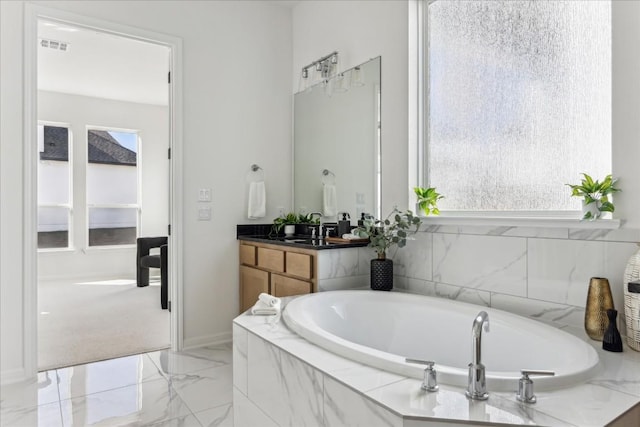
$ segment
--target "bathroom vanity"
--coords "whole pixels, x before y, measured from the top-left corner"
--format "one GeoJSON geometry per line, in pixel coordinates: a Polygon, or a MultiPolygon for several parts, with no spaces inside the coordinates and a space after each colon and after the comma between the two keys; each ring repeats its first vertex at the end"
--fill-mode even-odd
{"type": "Polygon", "coordinates": [[[323,239],[313,239],[306,237],[298,237],[286,238],[282,236],[269,237],[267,233],[258,233],[243,235],[238,225],[239,255],[239,288],[240,314],[255,304],[260,293],[264,292],[279,297],[305,294],[322,290],[349,289],[368,285],[368,263],[372,256],[372,251],[366,247],[367,243],[328,243],[323,239]]]}

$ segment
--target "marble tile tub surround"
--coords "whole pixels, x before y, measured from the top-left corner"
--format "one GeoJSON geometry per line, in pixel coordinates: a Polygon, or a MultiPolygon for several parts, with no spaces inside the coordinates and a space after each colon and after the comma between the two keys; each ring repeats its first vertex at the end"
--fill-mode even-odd
{"type": "Polygon", "coordinates": [[[470,401],[464,396],[464,389],[441,384],[438,393],[426,393],[420,389],[421,381],[382,371],[335,355],[310,343],[288,329],[283,321],[273,324],[263,317],[244,314],[234,319],[234,417],[237,427],[260,425],[269,426],[303,425],[314,426],[354,425],[411,427],[426,426],[498,425],[603,426],[611,423],[623,414],[625,425],[633,425],[640,417],[640,353],[631,351],[620,353],[607,353],[587,338],[581,328],[566,327],[567,331],[593,344],[602,361],[602,369],[587,383],[557,391],[537,392],[538,403],[531,405],[518,402],[514,393],[491,392],[488,402],[470,401]]]}
{"type": "Polygon", "coordinates": [[[37,381],[3,386],[1,390],[0,426],[4,427],[117,425],[188,426],[218,426],[233,427],[232,392],[232,344],[221,344],[187,350],[178,353],[164,350],[42,372],[38,374],[37,381]]]}
{"type": "Polygon", "coordinates": [[[620,330],[624,333],[623,273],[628,259],[638,248],[636,242],[640,242],[640,229],[599,230],[593,229],[462,226],[427,226],[408,241],[406,247],[388,254],[394,261],[395,287],[410,292],[459,300],[501,309],[561,326],[582,326],[589,281],[590,277],[605,277],[609,280],[619,317],[620,330]]]}

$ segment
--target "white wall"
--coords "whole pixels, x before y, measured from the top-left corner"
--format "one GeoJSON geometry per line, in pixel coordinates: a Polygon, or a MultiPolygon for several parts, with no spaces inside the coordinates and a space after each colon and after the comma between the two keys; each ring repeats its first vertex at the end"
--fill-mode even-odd
{"type": "MultiPolygon", "coordinates": [[[[44,6],[179,37],[183,40],[183,163],[184,271],[184,338],[187,346],[231,337],[231,321],[238,311],[238,261],[235,225],[246,221],[247,175],[253,162],[259,164],[265,171],[267,190],[267,222],[278,215],[277,206],[291,208],[291,12],[289,8],[263,1],[222,2],[180,1],[42,1],[44,6]],[[197,221],[197,196],[199,188],[212,188],[213,222],[197,221]]],[[[2,197],[0,222],[2,237],[0,267],[2,282],[1,321],[1,368],[3,380],[20,375],[22,368],[23,332],[14,325],[22,325],[22,239],[22,133],[23,81],[22,53],[23,33],[23,2],[0,2],[2,73],[0,73],[2,138],[0,148],[2,197]]]]}
{"type": "Polygon", "coordinates": [[[67,123],[73,145],[71,151],[73,182],[73,251],[42,251],[38,255],[39,279],[53,279],[63,277],[74,277],[79,278],[124,276],[135,277],[135,247],[125,248],[99,248],[97,254],[87,250],[86,203],[135,203],[135,178],[136,168],[130,167],[87,163],[87,127],[136,130],[140,139],[140,153],[139,160],[142,196],[141,201],[142,210],[140,236],[165,235],[168,222],[169,166],[167,151],[169,144],[169,124],[168,107],[117,101],[43,91],[38,91],[38,119],[47,122],[67,123]],[[133,181],[133,193],[128,195],[127,199],[113,199],[124,195],[120,192],[107,198],[95,199],[94,179],[107,173],[104,169],[123,168],[123,173],[116,173],[117,177],[106,178],[110,188],[120,188],[123,182],[115,179],[133,181]]]}

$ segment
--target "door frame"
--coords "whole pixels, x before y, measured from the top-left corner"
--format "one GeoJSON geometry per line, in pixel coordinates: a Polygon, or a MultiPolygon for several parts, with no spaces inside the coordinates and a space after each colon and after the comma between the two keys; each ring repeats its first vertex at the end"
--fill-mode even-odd
{"type": "Polygon", "coordinates": [[[176,37],[38,5],[26,2],[24,12],[24,121],[23,168],[24,189],[23,208],[25,213],[23,233],[24,244],[23,263],[24,295],[23,318],[23,365],[26,377],[34,377],[37,373],[37,323],[38,319],[37,298],[38,275],[37,270],[37,126],[37,62],[38,20],[46,19],[132,39],[165,46],[170,50],[169,70],[171,77],[169,100],[169,147],[170,151],[169,166],[169,223],[171,227],[169,259],[169,294],[171,302],[170,323],[170,334],[171,350],[178,351],[183,348],[183,264],[182,260],[183,246],[183,217],[181,207],[183,203],[182,191],[183,186],[182,149],[183,140],[182,67],[182,38],[176,37]]]}

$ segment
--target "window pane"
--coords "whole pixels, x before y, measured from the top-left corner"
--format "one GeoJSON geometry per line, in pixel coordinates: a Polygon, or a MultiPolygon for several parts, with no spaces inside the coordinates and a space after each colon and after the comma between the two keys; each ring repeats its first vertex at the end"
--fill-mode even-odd
{"type": "Polygon", "coordinates": [[[451,1],[432,2],[428,9],[428,33],[429,107],[427,163],[429,183],[447,197],[439,203],[442,209],[469,210],[579,210],[579,199],[570,197],[570,190],[563,184],[578,182],[582,171],[600,179],[611,172],[611,17],[609,1],[451,1]]]}
{"type": "Polygon", "coordinates": [[[88,130],[88,137],[87,193],[88,204],[137,204],[137,135],[134,133],[114,132],[98,130],[88,130]]]}
{"type": "Polygon", "coordinates": [[[38,126],[39,159],[38,164],[38,204],[68,204],[70,199],[70,181],[69,152],[69,132],[67,128],[51,126],[38,126]]]}
{"type": "Polygon", "coordinates": [[[38,207],[38,249],[49,248],[65,248],[69,247],[69,209],[62,207],[38,207]]]}
{"type": "Polygon", "coordinates": [[[137,208],[89,208],[89,246],[99,246],[114,245],[135,244],[137,235],[137,208]]]}

